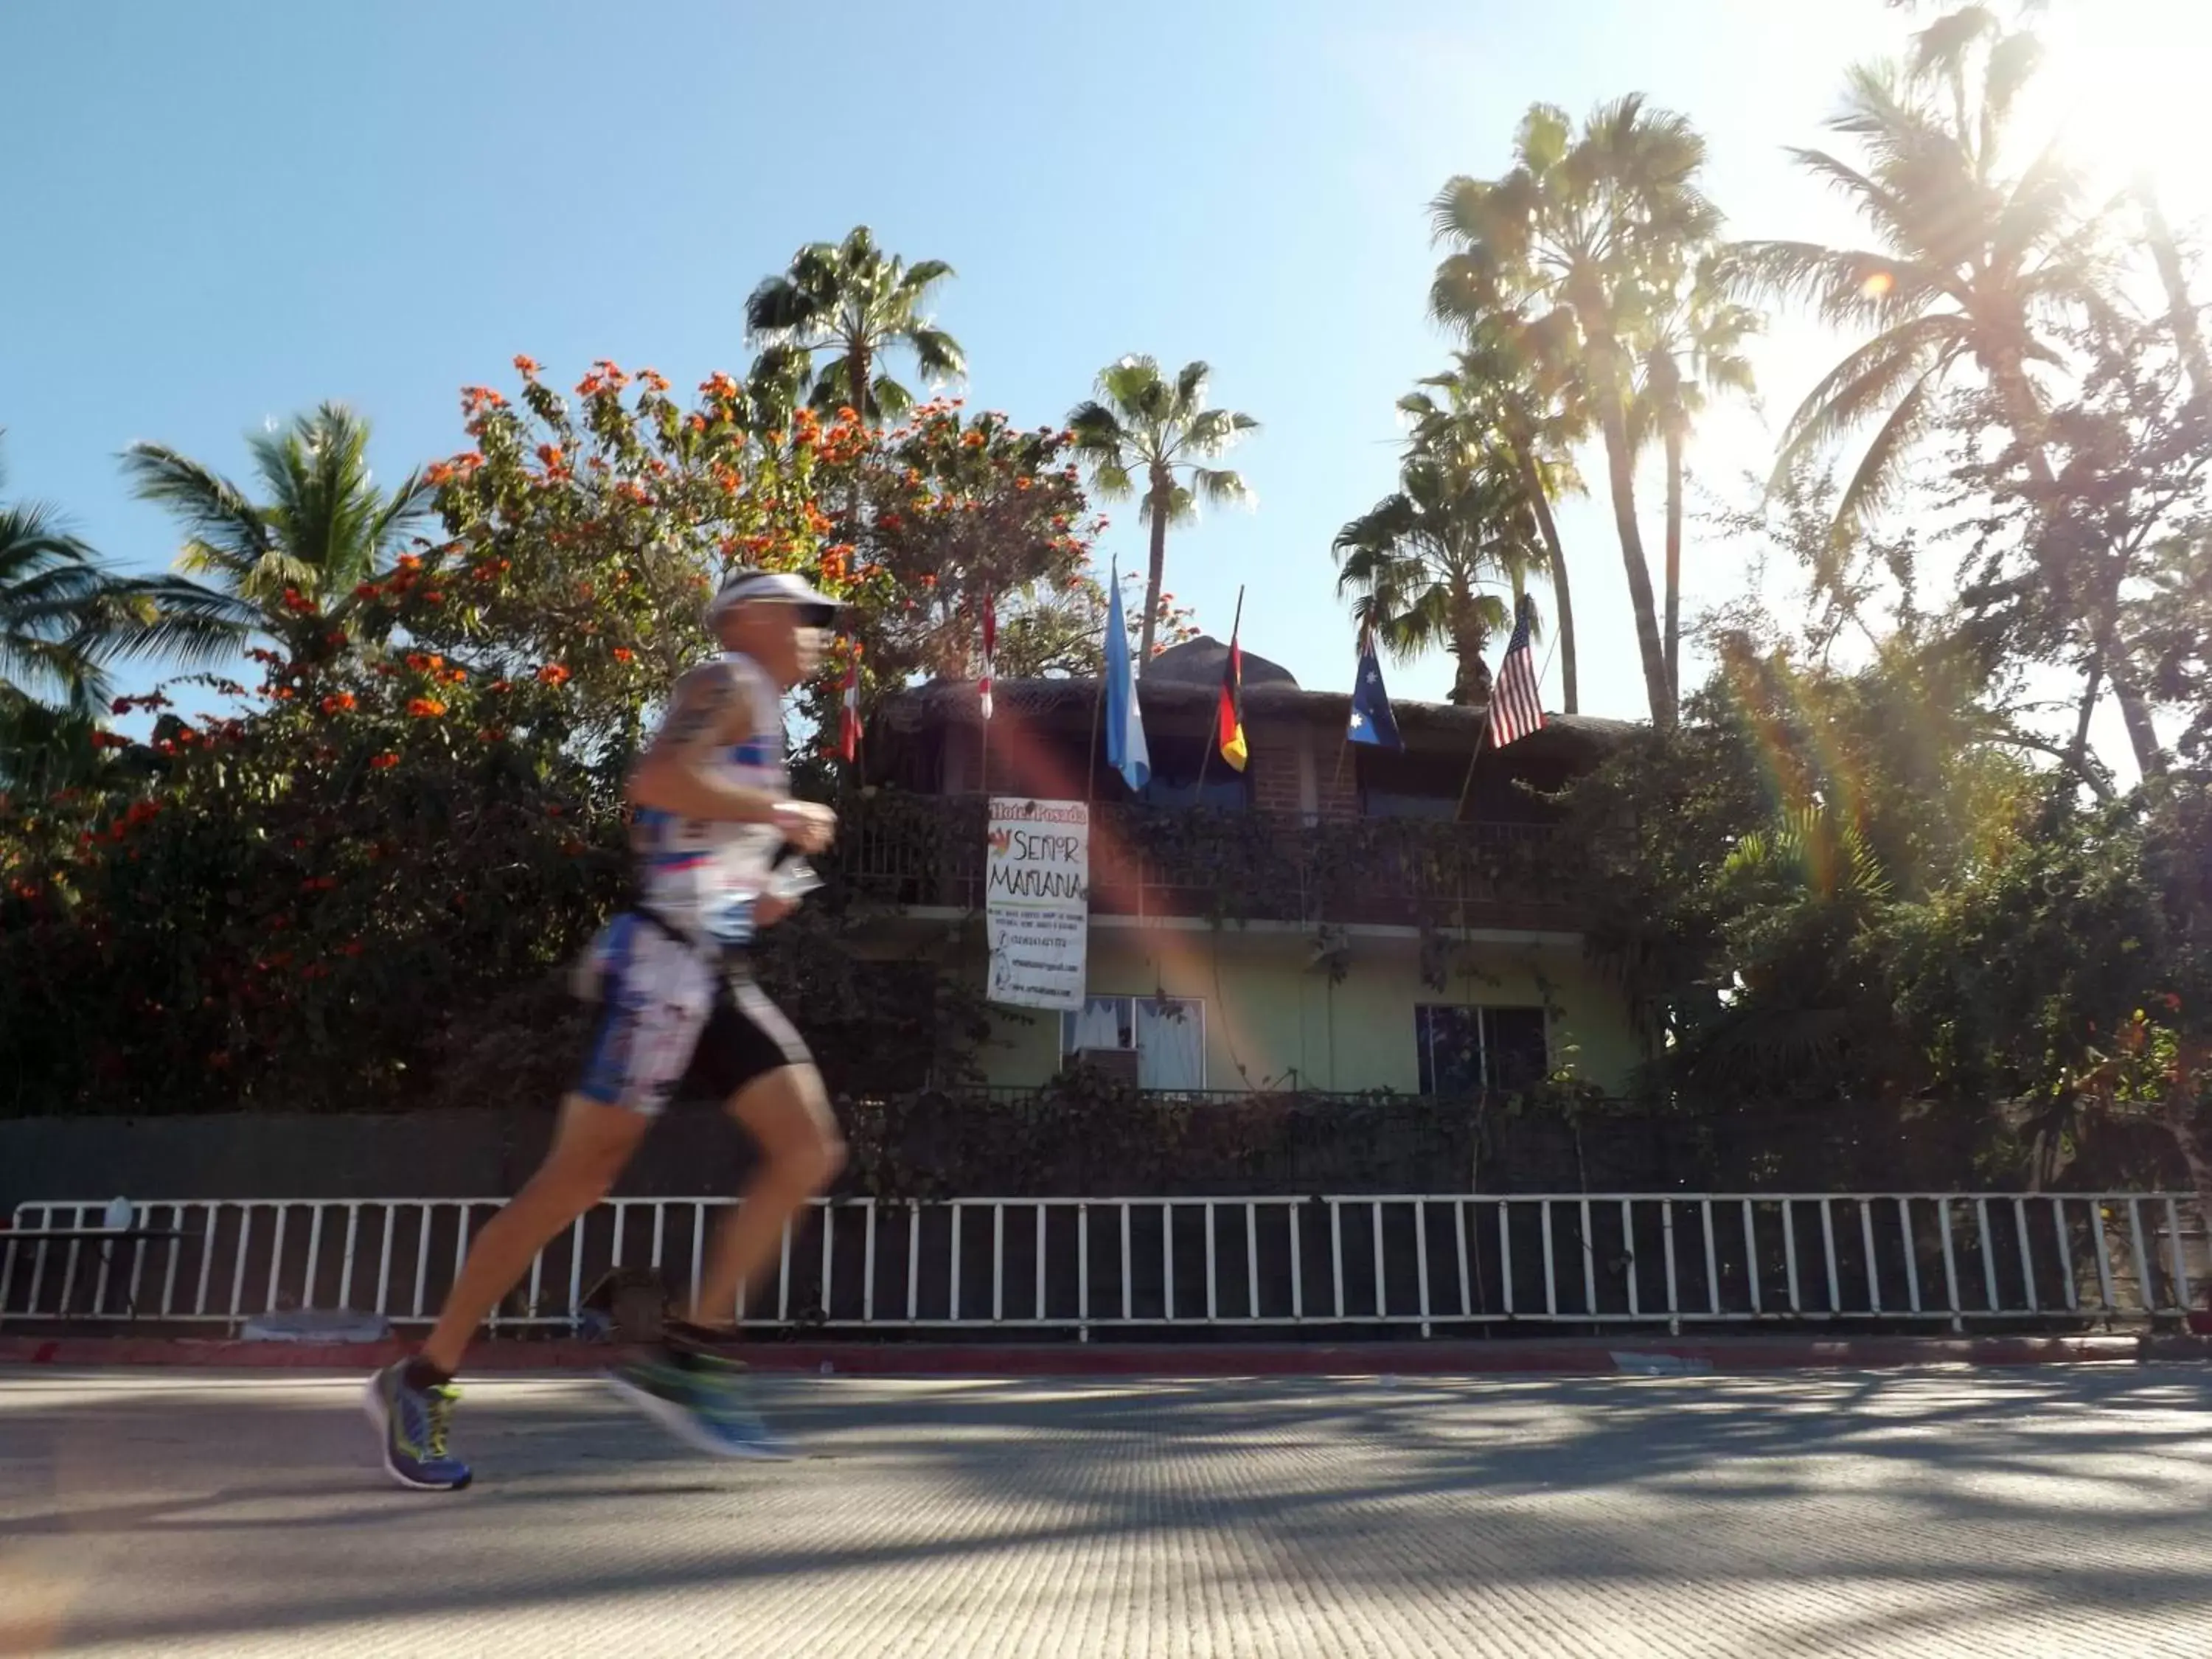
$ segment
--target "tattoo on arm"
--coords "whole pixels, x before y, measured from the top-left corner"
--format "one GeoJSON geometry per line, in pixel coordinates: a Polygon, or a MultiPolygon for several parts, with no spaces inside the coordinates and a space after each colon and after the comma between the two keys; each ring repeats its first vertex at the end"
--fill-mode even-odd
{"type": "Polygon", "coordinates": [[[677,752],[688,751],[712,743],[722,726],[735,696],[726,676],[717,668],[688,676],[679,681],[653,746],[677,752]]]}

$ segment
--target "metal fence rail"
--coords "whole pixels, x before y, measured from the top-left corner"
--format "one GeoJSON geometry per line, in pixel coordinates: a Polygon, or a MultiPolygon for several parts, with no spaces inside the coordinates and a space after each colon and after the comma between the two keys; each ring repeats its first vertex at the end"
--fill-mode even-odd
{"type": "MultiPolygon", "coordinates": [[[[1966,1328],[1969,1322],[2135,1322],[2184,1314],[2212,1274],[2196,1199],[2184,1194],[1582,1194],[824,1200],[787,1231],[775,1267],[738,1314],[751,1326],[885,1329],[1392,1326],[1423,1334],[1514,1323],[1705,1325],[1875,1321],[1966,1328]]],[[[137,1237],[37,1238],[37,1231],[99,1227],[104,1203],[26,1203],[0,1240],[0,1324],[106,1322],[233,1327],[268,1309],[351,1308],[412,1325],[430,1321],[476,1231],[503,1200],[387,1199],[151,1202],[135,1206],[137,1237]]],[[[678,1291],[697,1285],[712,1222],[728,1199],[611,1200],[550,1243],[492,1322],[495,1328],[574,1328],[595,1281],[614,1267],[651,1267],[678,1291]]]]}

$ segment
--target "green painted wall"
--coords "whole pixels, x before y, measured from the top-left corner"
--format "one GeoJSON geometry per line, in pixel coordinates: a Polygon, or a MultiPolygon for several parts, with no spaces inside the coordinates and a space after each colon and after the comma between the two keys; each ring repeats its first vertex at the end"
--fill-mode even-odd
{"type": "MultiPolygon", "coordinates": [[[[1556,1012],[1551,1031],[1553,1060],[1610,1091],[1622,1088],[1639,1056],[1623,1000],[1585,960],[1578,945],[1472,944],[1455,949],[1444,991],[1422,984],[1416,939],[1358,937],[1349,941],[1346,975],[1339,983],[1311,964],[1311,943],[1304,934],[1231,929],[1188,931],[1093,927],[1087,977],[1091,993],[1193,997],[1206,1004],[1206,1086],[1224,1090],[1299,1085],[1327,1091],[1418,1090],[1413,1008],[1419,1002],[1542,1006],[1547,1000],[1556,1012]]],[[[984,1056],[988,1081],[1012,1087],[1048,1080],[1060,1066],[1060,1017],[1007,1012],[999,1020],[998,1040],[984,1056]]]]}

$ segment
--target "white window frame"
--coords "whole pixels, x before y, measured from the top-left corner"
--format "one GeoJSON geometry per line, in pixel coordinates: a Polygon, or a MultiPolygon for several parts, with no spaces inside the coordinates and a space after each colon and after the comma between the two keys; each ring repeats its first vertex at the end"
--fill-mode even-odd
{"type": "MultiPolygon", "coordinates": [[[[1136,1008],[1139,1004],[1174,1005],[1194,1012],[1198,1022],[1200,1079],[1194,1090],[1154,1092],[1190,1093],[1205,1091],[1207,1059],[1206,1002],[1201,998],[1133,994],[1085,993],[1085,1012],[1092,1002],[1109,1002],[1120,1005],[1117,1027],[1125,1024],[1130,1032],[1127,1042],[1116,1047],[1131,1052],[1139,1048],[1136,1038],[1136,1008]]],[[[1072,1042],[1081,1012],[1064,1011],[1061,1015],[1061,1055],[1063,1061],[1073,1059],[1079,1051],[1072,1042]]]]}

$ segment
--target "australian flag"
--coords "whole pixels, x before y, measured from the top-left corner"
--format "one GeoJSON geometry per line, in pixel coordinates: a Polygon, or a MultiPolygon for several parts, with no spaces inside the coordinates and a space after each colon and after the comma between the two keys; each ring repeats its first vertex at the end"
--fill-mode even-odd
{"type": "Polygon", "coordinates": [[[1346,738],[1350,742],[1400,750],[1403,746],[1380,672],[1371,635],[1363,635],[1346,738]]]}

